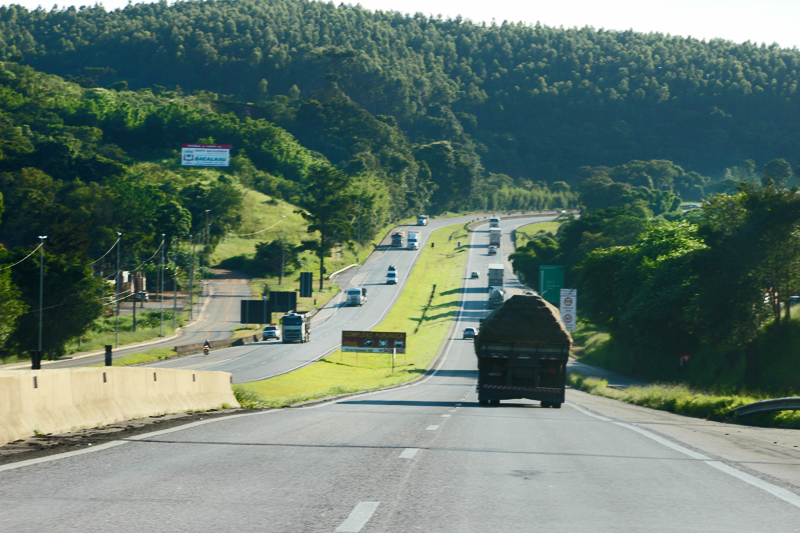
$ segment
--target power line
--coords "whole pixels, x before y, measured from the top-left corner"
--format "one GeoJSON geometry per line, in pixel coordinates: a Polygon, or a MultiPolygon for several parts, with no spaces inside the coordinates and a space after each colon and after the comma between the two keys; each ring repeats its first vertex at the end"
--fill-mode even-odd
{"type": "Polygon", "coordinates": [[[68,264],[72,266],[91,266],[97,263],[106,257],[114,248],[120,240],[122,238],[118,238],[105,254],[98,259],[90,263],[83,265],[85,264],[77,264],[64,261],[68,264]]]}
{"type": "Polygon", "coordinates": [[[30,254],[18,262],[14,264],[7,267],[0,268],[0,271],[6,270],[11,268],[20,264],[29,258],[44,245],[41,242],[30,254]]]}
{"type": "Polygon", "coordinates": [[[230,233],[227,235],[232,236],[249,236],[259,234],[265,232],[281,223],[281,221],[279,221],[267,228],[253,233],[241,234],[230,233]]]}

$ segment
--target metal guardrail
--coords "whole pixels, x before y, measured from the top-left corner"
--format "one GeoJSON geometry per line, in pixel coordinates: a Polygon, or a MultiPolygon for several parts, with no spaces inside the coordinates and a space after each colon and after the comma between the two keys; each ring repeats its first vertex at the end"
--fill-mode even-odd
{"type": "Polygon", "coordinates": [[[731,410],[730,413],[736,416],[742,416],[762,412],[768,412],[788,410],[800,410],[800,397],[789,397],[783,398],[760,401],[741,406],[731,410]]]}

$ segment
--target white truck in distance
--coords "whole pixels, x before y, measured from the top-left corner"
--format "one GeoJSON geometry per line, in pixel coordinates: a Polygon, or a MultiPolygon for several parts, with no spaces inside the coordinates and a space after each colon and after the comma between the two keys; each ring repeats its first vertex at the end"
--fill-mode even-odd
{"type": "Polygon", "coordinates": [[[364,304],[367,300],[367,288],[349,288],[346,293],[346,306],[360,306],[364,304]]]}
{"type": "Polygon", "coordinates": [[[417,225],[420,226],[427,226],[429,218],[427,215],[418,215],[417,220],[417,225]]]}
{"type": "Polygon", "coordinates": [[[297,342],[304,343],[310,341],[310,324],[305,315],[293,312],[285,314],[282,318],[282,343],[292,343],[297,342]]]}
{"type": "Polygon", "coordinates": [[[490,229],[493,228],[499,228],[500,220],[501,219],[497,216],[493,216],[489,218],[490,225],[490,229]]]}
{"type": "Polygon", "coordinates": [[[504,266],[501,264],[490,264],[488,268],[487,285],[487,290],[491,290],[492,287],[498,287],[502,288],[503,282],[504,266]]]}
{"type": "Polygon", "coordinates": [[[410,250],[418,250],[420,247],[420,232],[409,232],[407,240],[407,248],[410,250]]]}
{"type": "Polygon", "coordinates": [[[489,231],[489,245],[496,246],[500,246],[501,242],[502,230],[499,228],[491,228],[489,231]]]}

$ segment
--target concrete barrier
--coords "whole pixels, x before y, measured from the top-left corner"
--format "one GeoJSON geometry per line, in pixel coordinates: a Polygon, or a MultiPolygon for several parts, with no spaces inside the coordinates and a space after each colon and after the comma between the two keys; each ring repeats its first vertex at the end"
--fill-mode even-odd
{"type": "Polygon", "coordinates": [[[239,406],[232,392],[229,373],[141,367],[106,367],[44,370],[21,370],[0,372],[0,445],[36,434],[58,433],[100,426],[131,419],[161,414],[220,408],[224,404],[233,407],[239,406]]]}

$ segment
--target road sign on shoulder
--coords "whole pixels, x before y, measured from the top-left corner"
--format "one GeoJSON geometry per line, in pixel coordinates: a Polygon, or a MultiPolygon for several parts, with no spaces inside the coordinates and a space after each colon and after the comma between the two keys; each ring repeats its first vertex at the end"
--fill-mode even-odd
{"type": "Polygon", "coordinates": [[[406,354],[406,332],[384,332],[342,331],[342,352],[390,353],[406,354]]]}
{"type": "Polygon", "coordinates": [[[576,327],[576,311],[577,289],[560,289],[560,309],[562,321],[568,331],[574,331],[576,327]]]}

